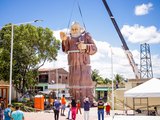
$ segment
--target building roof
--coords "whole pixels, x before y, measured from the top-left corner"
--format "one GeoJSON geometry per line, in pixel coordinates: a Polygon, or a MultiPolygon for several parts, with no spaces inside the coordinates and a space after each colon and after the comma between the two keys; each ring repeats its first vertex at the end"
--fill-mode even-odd
{"type": "Polygon", "coordinates": [[[5,81],[1,80],[0,81],[0,86],[9,86],[9,83],[5,81]]]}
{"type": "Polygon", "coordinates": [[[104,87],[98,87],[94,90],[99,91],[110,91],[111,89],[112,88],[104,87]]]}
{"type": "Polygon", "coordinates": [[[63,68],[39,68],[38,71],[41,72],[45,72],[58,70],[65,70],[63,71],[68,72],[63,68]]]}

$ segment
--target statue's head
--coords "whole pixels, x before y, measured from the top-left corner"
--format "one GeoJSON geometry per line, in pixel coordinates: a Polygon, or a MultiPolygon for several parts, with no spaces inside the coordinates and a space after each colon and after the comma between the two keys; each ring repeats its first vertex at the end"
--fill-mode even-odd
{"type": "Polygon", "coordinates": [[[82,26],[81,28],[81,25],[77,22],[73,22],[71,26],[70,31],[72,37],[79,37],[84,30],[82,26]]]}

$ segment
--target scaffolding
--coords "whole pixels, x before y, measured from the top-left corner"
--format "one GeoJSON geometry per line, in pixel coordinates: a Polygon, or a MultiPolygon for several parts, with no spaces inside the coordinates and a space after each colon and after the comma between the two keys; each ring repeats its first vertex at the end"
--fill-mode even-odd
{"type": "Polygon", "coordinates": [[[153,78],[152,64],[151,57],[150,48],[149,44],[145,43],[143,44],[141,44],[140,47],[140,77],[143,78],[153,78]]]}

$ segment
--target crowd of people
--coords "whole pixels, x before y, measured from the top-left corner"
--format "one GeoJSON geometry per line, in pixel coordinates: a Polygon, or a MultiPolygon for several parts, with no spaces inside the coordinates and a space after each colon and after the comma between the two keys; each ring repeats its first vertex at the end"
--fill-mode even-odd
{"type": "MultiPolygon", "coordinates": [[[[76,100],[73,98],[69,100],[68,105],[65,97],[64,95],[60,98],[62,99],[55,98],[53,105],[54,115],[55,120],[59,120],[59,115],[68,117],[65,119],[72,120],[76,120],[76,114],[80,113],[81,115],[82,113],[81,108],[85,109],[84,110],[83,117],[84,115],[84,120],[89,120],[89,113],[91,105],[89,98],[87,97],[84,98],[83,103],[82,103],[78,100],[76,100]],[[67,112],[69,113],[66,116],[64,113],[66,107],[68,107],[69,108],[67,112]]],[[[98,116],[98,120],[104,120],[104,115],[106,111],[106,115],[110,115],[110,111],[111,107],[109,104],[110,103],[105,104],[102,99],[99,99],[98,103],[97,104],[97,110],[98,116]]]]}
{"type": "MultiPolygon", "coordinates": [[[[66,117],[66,119],[71,120],[76,120],[76,114],[80,114],[84,116],[84,120],[89,120],[89,113],[91,105],[91,103],[89,99],[90,98],[86,96],[83,101],[83,103],[80,102],[80,100],[75,100],[74,98],[70,98],[67,104],[67,101],[65,97],[65,95],[63,95],[60,99],[56,98],[55,99],[53,103],[53,107],[52,108],[54,111],[54,118],[55,120],[59,120],[59,115],[63,116],[67,116],[66,117]],[[66,115],[65,114],[65,110],[67,106],[69,108],[66,115]],[[84,113],[83,114],[81,108],[83,108],[84,113]]],[[[24,120],[24,113],[21,111],[19,106],[16,106],[14,111],[11,110],[12,105],[11,107],[10,103],[7,108],[4,108],[0,101],[0,120],[24,120]]],[[[106,111],[106,115],[110,115],[110,110],[111,108],[109,104],[105,104],[102,99],[99,99],[97,106],[98,120],[104,120],[104,115],[106,111]]]]}

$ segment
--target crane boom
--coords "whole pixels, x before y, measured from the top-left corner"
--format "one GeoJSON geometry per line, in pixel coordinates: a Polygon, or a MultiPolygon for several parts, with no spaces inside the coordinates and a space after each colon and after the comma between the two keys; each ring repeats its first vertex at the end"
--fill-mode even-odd
{"type": "Polygon", "coordinates": [[[114,26],[119,36],[123,46],[123,50],[124,50],[127,57],[131,66],[133,71],[136,78],[136,79],[140,79],[140,74],[137,66],[133,58],[133,56],[128,47],[122,34],[118,26],[112,13],[106,1],[107,0],[102,0],[103,3],[107,11],[114,26]]]}

